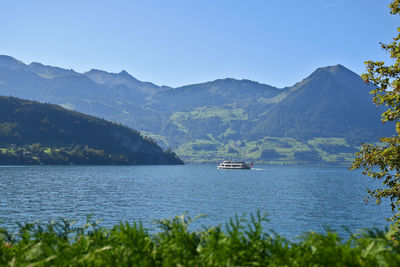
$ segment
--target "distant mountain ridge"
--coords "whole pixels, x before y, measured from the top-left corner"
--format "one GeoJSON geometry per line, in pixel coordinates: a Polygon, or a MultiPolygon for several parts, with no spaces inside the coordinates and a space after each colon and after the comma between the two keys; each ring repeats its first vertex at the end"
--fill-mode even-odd
{"type": "Polygon", "coordinates": [[[165,90],[169,88],[165,87],[161,87],[149,82],[142,82],[133,77],[129,73],[124,70],[119,73],[110,73],[100,70],[93,69],[83,74],[96,83],[104,85],[111,87],[122,86],[129,88],[138,88],[144,95],[144,96],[153,94],[161,90],[165,90]]]}
{"type": "Polygon", "coordinates": [[[291,87],[279,88],[248,80],[238,80],[229,78],[175,88],[139,81],[124,70],[117,74],[94,69],[84,73],[33,63],[29,65],[7,56],[0,56],[0,95],[10,95],[39,101],[58,104],[64,107],[125,124],[154,138],[164,147],[171,147],[186,161],[199,163],[216,161],[226,158],[243,158],[258,162],[275,163],[299,163],[342,164],[350,161],[362,141],[376,142],[379,136],[393,135],[394,130],[388,125],[383,125],[380,121],[380,111],[375,108],[369,94],[371,87],[363,82],[360,76],[341,65],[320,68],[302,81],[291,87]]]}

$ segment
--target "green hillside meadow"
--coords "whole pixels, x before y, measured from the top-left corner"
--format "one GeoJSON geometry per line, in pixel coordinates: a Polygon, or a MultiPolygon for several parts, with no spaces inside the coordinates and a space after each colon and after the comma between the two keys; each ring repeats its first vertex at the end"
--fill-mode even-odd
{"type": "MultiPolygon", "coordinates": [[[[203,107],[187,112],[176,112],[170,116],[171,123],[177,127],[177,130],[186,133],[192,131],[196,124],[201,124],[201,120],[217,120],[220,124],[216,125],[207,123],[199,127],[198,131],[203,131],[205,135],[201,138],[186,141],[182,144],[176,146],[175,151],[183,160],[187,160],[193,163],[203,163],[216,162],[228,158],[238,158],[251,160],[257,163],[278,164],[307,164],[311,163],[318,164],[335,164],[333,165],[348,164],[353,160],[355,152],[361,147],[350,142],[343,137],[316,137],[305,140],[298,139],[291,137],[265,137],[255,140],[251,140],[238,138],[238,132],[234,128],[234,124],[239,122],[244,123],[249,120],[243,109],[239,109],[207,108],[203,107]],[[220,132],[218,128],[224,128],[220,132]]],[[[168,142],[168,139],[162,136],[144,132],[149,136],[168,147],[175,145],[168,142]]]]}

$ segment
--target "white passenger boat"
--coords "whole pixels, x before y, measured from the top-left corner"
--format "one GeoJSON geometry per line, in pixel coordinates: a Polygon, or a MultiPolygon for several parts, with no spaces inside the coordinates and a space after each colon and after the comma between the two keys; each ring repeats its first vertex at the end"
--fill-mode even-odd
{"type": "Polygon", "coordinates": [[[223,161],[216,167],[219,169],[251,169],[251,166],[248,164],[242,161],[223,161]]]}

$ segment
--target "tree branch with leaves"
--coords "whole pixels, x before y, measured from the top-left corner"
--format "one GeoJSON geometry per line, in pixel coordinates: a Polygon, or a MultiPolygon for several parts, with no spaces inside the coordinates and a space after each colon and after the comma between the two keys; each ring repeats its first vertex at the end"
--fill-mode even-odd
{"type": "MultiPolygon", "coordinates": [[[[389,66],[382,61],[369,61],[365,62],[367,71],[362,77],[365,82],[372,84],[375,88],[370,92],[373,96],[373,102],[378,106],[383,106],[387,108],[382,117],[382,122],[392,122],[395,124],[396,134],[391,137],[387,137],[379,138],[383,145],[363,144],[361,150],[355,155],[357,156],[353,163],[352,169],[363,169],[362,173],[383,182],[384,188],[373,190],[369,190],[369,198],[375,199],[377,204],[380,204],[382,199],[386,198],[390,200],[390,204],[393,212],[397,212],[388,221],[392,221],[392,227],[400,238],[400,41],[400,26],[397,35],[390,44],[381,44],[382,49],[389,53],[393,64],[389,66]]],[[[389,6],[391,15],[400,15],[400,0],[395,0],[389,6]]]]}

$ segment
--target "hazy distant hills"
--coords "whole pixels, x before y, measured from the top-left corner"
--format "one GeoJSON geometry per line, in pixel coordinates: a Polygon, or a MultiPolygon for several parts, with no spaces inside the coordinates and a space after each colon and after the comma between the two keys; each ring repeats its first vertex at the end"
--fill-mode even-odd
{"type": "Polygon", "coordinates": [[[349,162],[362,141],[377,141],[377,137],[394,134],[392,128],[384,125],[380,121],[380,112],[373,106],[369,92],[371,88],[365,84],[359,76],[341,65],[319,68],[307,78],[291,87],[281,89],[248,80],[224,79],[176,88],[162,87],[149,82],[141,82],[126,72],[113,73],[97,70],[81,73],[36,63],[26,64],[7,56],[0,56],[0,94],[9,95],[51,103],[59,104],[65,107],[125,124],[153,137],[164,147],[172,147],[185,161],[200,162],[208,162],[230,157],[273,163],[324,163],[335,164],[349,162]]]}
{"type": "Polygon", "coordinates": [[[42,148],[41,161],[59,164],[77,163],[84,164],[184,164],[170,152],[165,152],[151,140],[142,137],[140,133],[124,126],[91,116],[61,108],[60,106],[29,101],[11,97],[0,97],[0,149],[0,164],[9,163],[13,164],[22,163],[35,163],[22,155],[18,155],[18,149],[34,144],[38,148],[42,148]],[[14,150],[9,151],[3,150],[13,144],[14,150]],[[45,148],[53,151],[45,153],[45,148]],[[4,156],[8,152],[8,159],[4,156]]]}
{"type": "Polygon", "coordinates": [[[213,106],[229,105],[233,107],[235,106],[248,106],[252,104],[261,103],[265,104],[269,102],[277,95],[283,91],[274,87],[248,80],[237,80],[228,78],[226,79],[221,79],[210,82],[200,84],[190,85],[158,93],[152,98],[152,102],[150,106],[156,109],[164,111],[172,111],[183,110],[212,105],[213,106]]]}

